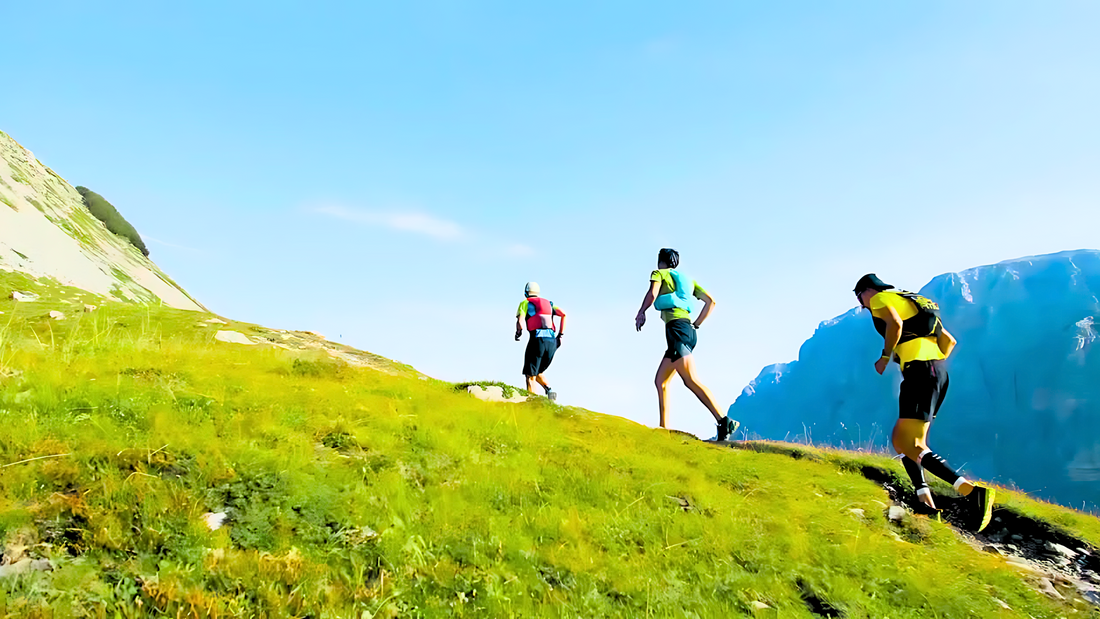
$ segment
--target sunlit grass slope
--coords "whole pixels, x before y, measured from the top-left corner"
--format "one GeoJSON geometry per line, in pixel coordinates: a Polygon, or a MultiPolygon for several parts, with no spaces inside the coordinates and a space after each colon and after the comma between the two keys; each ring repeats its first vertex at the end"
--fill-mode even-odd
{"type": "Polygon", "coordinates": [[[44,296],[38,303],[0,302],[0,529],[7,551],[51,559],[55,569],[0,579],[0,606],[9,616],[474,617],[629,617],[812,616],[810,607],[835,609],[848,617],[1064,617],[1073,609],[1037,594],[997,557],[973,550],[944,525],[911,518],[900,528],[883,517],[885,493],[841,459],[793,459],[783,455],[724,449],[646,428],[622,419],[540,401],[519,405],[482,403],[446,384],[395,366],[393,372],[348,367],[316,355],[214,342],[212,329],[195,326],[208,316],[177,310],[105,303],[94,313],[78,312],[88,295],[0,273],[0,292],[35,289],[44,296]],[[203,522],[205,512],[227,512],[227,525],[211,532],[203,522]],[[68,313],[66,321],[44,318],[52,308],[68,313]]]}

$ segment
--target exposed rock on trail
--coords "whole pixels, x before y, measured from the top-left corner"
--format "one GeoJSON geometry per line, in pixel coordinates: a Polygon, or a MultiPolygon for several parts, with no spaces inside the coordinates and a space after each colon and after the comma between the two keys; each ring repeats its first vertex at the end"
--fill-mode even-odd
{"type": "MultiPolygon", "coordinates": [[[[965,529],[967,517],[965,498],[938,494],[934,497],[945,522],[951,525],[957,535],[977,550],[1004,556],[1006,564],[1024,572],[1028,581],[1038,591],[1056,599],[1079,600],[1100,609],[1100,550],[1047,522],[1030,517],[1003,506],[995,506],[992,521],[984,531],[976,534],[965,529]]],[[[884,512],[902,538],[916,509],[921,509],[912,492],[902,492],[897,474],[889,470],[873,466],[863,466],[859,471],[866,478],[882,486],[893,502],[884,512]]],[[[792,458],[818,460],[820,456],[798,445],[755,441],[739,443],[722,443],[733,448],[786,455],[792,458]]]]}
{"type": "Polygon", "coordinates": [[[468,393],[481,400],[493,402],[501,402],[518,403],[527,401],[528,397],[523,395],[517,391],[510,397],[505,397],[502,387],[494,385],[487,386],[471,385],[466,388],[468,393]]]}
{"type": "Polygon", "coordinates": [[[235,331],[231,331],[219,330],[215,335],[215,340],[228,343],[233,343],[245,345],[255,345],[256,343],[243,334],[235,331]]]}

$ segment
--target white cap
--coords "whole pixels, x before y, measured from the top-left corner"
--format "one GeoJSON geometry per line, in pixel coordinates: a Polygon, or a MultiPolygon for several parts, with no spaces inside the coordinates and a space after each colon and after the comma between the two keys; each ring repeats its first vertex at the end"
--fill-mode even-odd
{"type": "Polygon", "coordinates": [[[528,282],[525,287],[525,295],[529,297],[532,296],[538,296],[540,293],[540,288],[537,282],[528,282]]]}

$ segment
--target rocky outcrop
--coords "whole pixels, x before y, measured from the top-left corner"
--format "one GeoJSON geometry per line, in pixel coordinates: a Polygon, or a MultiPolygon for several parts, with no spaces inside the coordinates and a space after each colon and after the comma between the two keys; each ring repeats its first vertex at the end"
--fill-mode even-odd
{"type": "Polygon", "coordinates": [[[21,272],[33,277],[49,277],[61,283],[121,301],[165,304],[177,308],[195,310],[204,309],[127,240],[112,233],[85,208],[82,197],[71,185],[36,159],[31,152],[0,131],[0,270],[21,272]]]}

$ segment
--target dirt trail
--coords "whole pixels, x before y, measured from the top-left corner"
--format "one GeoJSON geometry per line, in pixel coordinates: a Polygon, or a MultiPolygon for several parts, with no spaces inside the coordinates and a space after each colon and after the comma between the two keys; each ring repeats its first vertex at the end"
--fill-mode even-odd
{"type": "MultiPolygon", "coordinates": [[[[1027,574],[1027,581],[1038,591],[1048,596],[1089,605],[1100,610],[1100,549],[1047,522],[1030,517],[1006,507],[993,507],[993,519],[982,533],[968,532],[966,503],[964,498],[936,494],[936,503],[943,511],[943,520],[952,527],[957,535],[978,550],[1003,556],[1008,564],[1027,574]]],[[[904,507],[910,520],[921,508],[914,493],[900,490],[906,486],[894,471],[874,466],[863,466],[860,470],[864,477],[883,487],[894,505],[904,507]]],[[[822,460],[820,456],[799,445],[757,441],[735,442],[724,441],[716,444],[744,450],[781,454],[797,459],[822,460]]],[[[890,523],[901,533],[906,533],[904,520],[900,523],[890,523]]]]}

